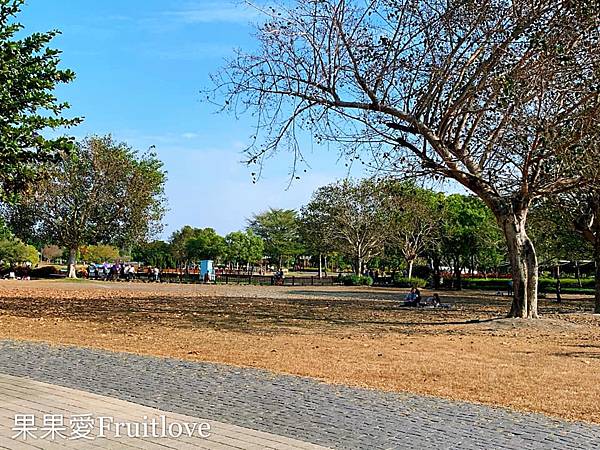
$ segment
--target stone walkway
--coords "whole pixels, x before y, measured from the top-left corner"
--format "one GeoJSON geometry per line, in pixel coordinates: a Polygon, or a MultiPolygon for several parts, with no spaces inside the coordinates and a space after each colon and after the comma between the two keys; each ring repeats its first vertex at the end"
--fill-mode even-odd
{"type": "Polygon", "coordinates": [[[102,448],[163,450],[172,449],[197,449],[234,450],[238,449],[305,450],[327,450],[323,447],[288,438],[222,423],[149,408],[125,401],[49,384],[0,374],[0,448],[14,450],[28,450],[61,448],[90,449],[102,448]]]}
{"type": "Polygon", "coordinates": [[[406,394],[397,394],[340,386],[333,386],[300,377],[277,375],[261,370],[243,369],[221,365],[133,355],[70,347],[52,347],[42,344],[0,341],[0,373],[27,378],[85,391],[191,417],[197,417],[333,448],[348,449],[428,449],[510,448],[515,449],[600,449],[600,426],[559,421],[542,415],[518,413],[505,409],[406,394]]]}

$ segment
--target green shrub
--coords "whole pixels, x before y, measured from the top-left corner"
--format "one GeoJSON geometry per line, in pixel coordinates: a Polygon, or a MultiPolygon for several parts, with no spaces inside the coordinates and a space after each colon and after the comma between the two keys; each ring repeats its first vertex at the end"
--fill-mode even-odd
{"type": "MultiPolygon", "coordinates": [[[[587,278],[581,279],[581,289],[577,280],[577,279],[570,278],[561,279],[561,289],[573,289],[577,290],[582,289],[594,289],[595,285],[595,280],[592,278],[587,278]]],[[[539,291],[554,291],[556,288],[556,279],[550,278],[539,278],[539,291]]]]}
{"type": "MultiPolygon", "coordinates": [[[[500,291],[506,291],[508,288],[508,284],[511,279],[507,278],[490,278],[486,279],[466,278],[462,280],[462,286],[467,289],[489,290],[500,291]]],[[[581,280],[582,287],[580,288],[577,280],[572,278],[561,279],[561,289],[563,292],[580,293],[586,293],[594,288],[595,283],[594,279],[586,278],[581,280]]],[[[538,288],[541,293],[546,292],[554,292],[556,288],[556,280],[552,278],[540,278],[538,288]]],[[[445,282],[444,285],[450,285],[451,281],[445,282]]]]}
{"type": "Polygon", "coordinates": [[[508,283],[512,280],[508,278],[491,278],[485,279],[471,278],[462,279],[462,287],[469,289],[487,290],[504,291],[508,290],[508,283]]]}
{"type": "Polygon", "coordinates": [[[341,282],[346,286],[359,286],[363,285],[370,286],[373,284],[373,280],[370,276],[357,275],[353,274],[351,275],[341,276],[341,282]]]}
{"type": "Polygon", "coordinates": [[[411,279],[401,276],[401,274],[395,274],[393,278],[393,282],[394,286],[399,287],[414,287],[423,288],[427,286],[427,280],[417,277],[412,277],[411,279]]]}

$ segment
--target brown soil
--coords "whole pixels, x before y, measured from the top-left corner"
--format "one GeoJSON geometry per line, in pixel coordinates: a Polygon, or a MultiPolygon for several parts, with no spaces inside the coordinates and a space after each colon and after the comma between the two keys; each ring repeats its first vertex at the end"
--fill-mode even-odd
{"type": "Polygon", "coordinates": [[[442,293],[442,301],[453,306],[449,309],[419,309],[398,307],[403,291],[391,289],[328,287],[300,288],[281,287],[164,285],[136,283],[90,283],[2,281],[0,285],[0,338],[31,340],[248,366],[317,378],[325,381],[393,391],[405,391],[505,406],[521,410],[535,411],[570,419],[600,423],[600,317],[591,313],[591,298],[570,297],[561,306],[547,299],[540,304],[541,320],[503,319],[509,308],[509,298],[478,292],[442,293]]]}

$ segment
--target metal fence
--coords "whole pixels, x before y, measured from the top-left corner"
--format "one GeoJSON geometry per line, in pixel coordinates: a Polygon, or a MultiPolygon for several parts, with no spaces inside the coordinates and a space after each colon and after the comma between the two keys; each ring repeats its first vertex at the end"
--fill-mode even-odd
{"type": "MultiPolygon", "coordinates": [[[[291,276],[278,279],[270,275],[262,275],[245,273],[217,273],[214,282],[222,284],[241,284],[264,285],[303,286],[331,286],[340,284],[338,276],[331,276],[319,278],[318,276],[291,276]]],[[[190,284],[203,283],[198,273],[190,273],[174,270],[161,272],[160,277],[160,282],[190,284]]],[[[139,273],[135,277],[136,281],[154,281],[153,276],[145,273],[139,273]]]]}
{"type": "Polygon", "coordinates": [[[218,274],[216,277],[216,282],[226,284],[246,284],[269,285],[300,286],[332,286],[340,283],[338,277],[324,277],[320,278],[317,276],[291,276],[278,279],[269,275],[239,274],[218,274]]]}

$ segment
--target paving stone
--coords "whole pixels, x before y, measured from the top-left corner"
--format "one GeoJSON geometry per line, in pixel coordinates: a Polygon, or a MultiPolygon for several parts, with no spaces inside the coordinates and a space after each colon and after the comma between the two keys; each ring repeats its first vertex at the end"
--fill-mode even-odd
{"type": "Polygon", "coordinates": [[[560,421],[540,414],[518,413],[507,409],[414,395],[389,393],[373,390],[330,385],[305,378],[274,374],[266,371],[210,364],[70,347],[54,347],[43,344],[0,340],[0,372],[108,396],[163,410],[195,417],[200,417],[339,449],[441,448],[590,449],[600,448],[600,426],[560,421]]]}

